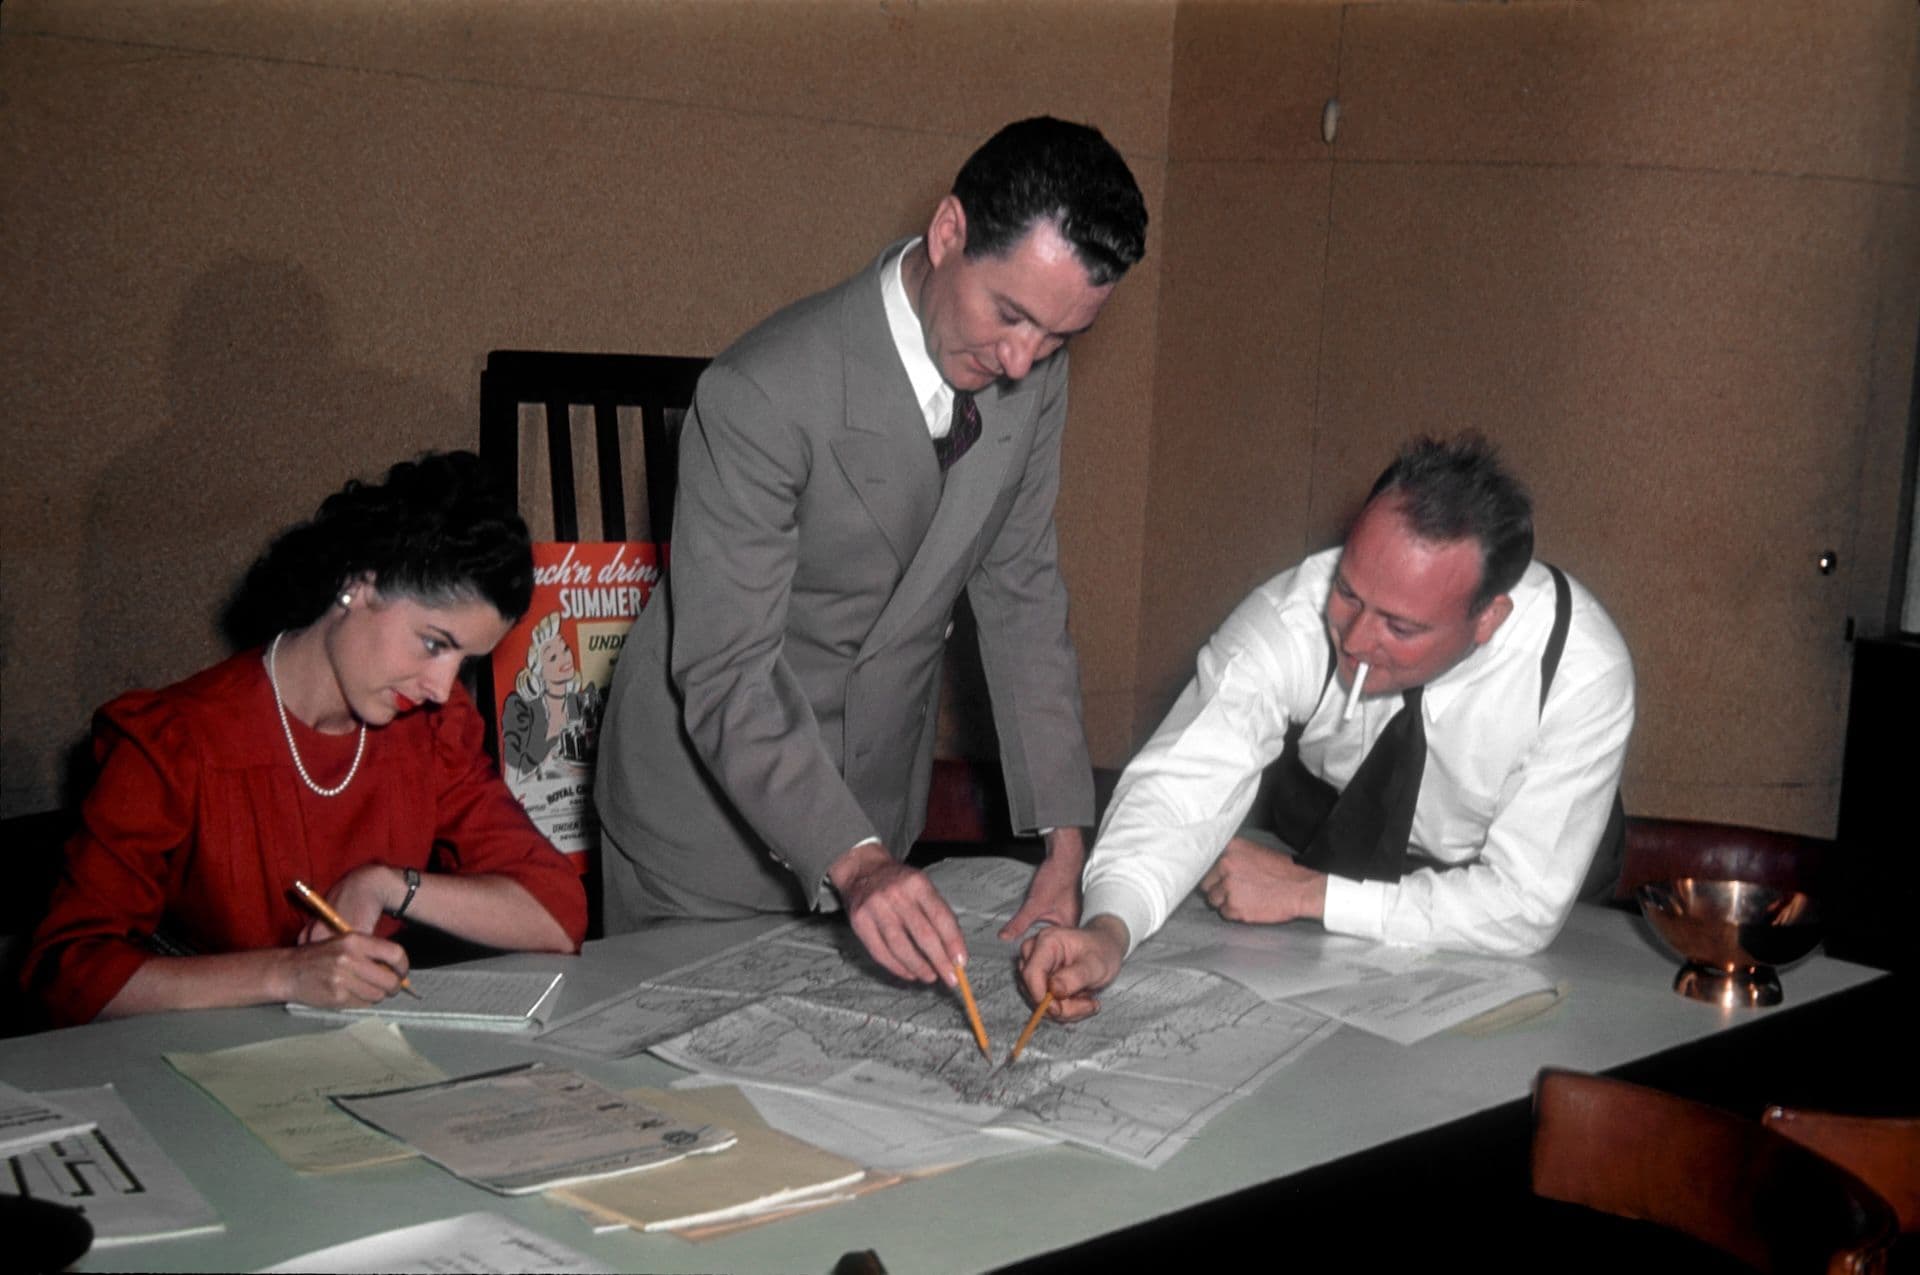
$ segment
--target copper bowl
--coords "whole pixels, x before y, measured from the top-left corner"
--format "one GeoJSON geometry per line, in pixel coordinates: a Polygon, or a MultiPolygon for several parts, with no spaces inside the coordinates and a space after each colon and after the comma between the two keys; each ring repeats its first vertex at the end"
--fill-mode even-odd
{"type": "Polygon", "coordinates": [[[1806,956],[1821,938],[1820,909],[1810,895],[1745,881],[1684,878],[1641,885],[1636,893],[1643,914],[1664,942],[1686,961],[1673,986],[1681,995],[1728,1007],[1777,1005],[1784,997],[1775,969],[1806,956]]]}

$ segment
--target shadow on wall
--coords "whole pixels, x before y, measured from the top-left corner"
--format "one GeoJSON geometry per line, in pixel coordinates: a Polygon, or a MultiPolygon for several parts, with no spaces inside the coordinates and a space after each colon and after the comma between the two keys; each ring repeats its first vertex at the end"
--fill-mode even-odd
{"type": "MultiPolygon", "coordinates": [[[[166,373],[167,418],[151,428],[130,427],[123,448],[101,468],[90,505],[81,585],[96,611],[80,636],[80,671],[95,705],[132,687],[166,685],[225,655],[217,620],[248,566],[279,529],[310,514],[322,498],[352,476],[366,475],[428,447],[474,443],[478,426],[466,404],[427,384],[353,361],[340,352],[333,304],[305,268],[291,262],[235,258],[200,274],[187,290],[173,322],[166,373]]],[[[43,747],[67,752],[62,804],[74,802],[90,781],[84,723],[75,723],[80,743],[44,740],[43,747]]]]}

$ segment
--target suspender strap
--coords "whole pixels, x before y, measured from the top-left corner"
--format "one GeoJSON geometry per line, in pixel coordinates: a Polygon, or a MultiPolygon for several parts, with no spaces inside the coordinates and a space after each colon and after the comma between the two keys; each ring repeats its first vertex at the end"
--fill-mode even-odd
{"type": "MultiPolygon", "coordinates": [[[[1625,812],[1620,796],[1616,789],[1608,822],[1578,896],[1581,900],[1605,902],[1612,898],[1621,874],[1625,849],[1625,812]]],[[[1571,593],[1567,578],[1558,567],[1547,564],[1556,588],[1556,611],[1554,624],[1541,660],[1540,709],[1542,713],[1563,652],[1571,621],[1571,593]]]]}
{"type": "Polygon", "coordinates": [[[1571,592],[1567,577],[1557,566],[1545,563],[1553,579],[1556,592],[1556,606],[1554,623],[1540,662],[1541,675],[1539,711],[1543,713],[1547,697],[1562,656],[1571,621],[1571,592]]]}

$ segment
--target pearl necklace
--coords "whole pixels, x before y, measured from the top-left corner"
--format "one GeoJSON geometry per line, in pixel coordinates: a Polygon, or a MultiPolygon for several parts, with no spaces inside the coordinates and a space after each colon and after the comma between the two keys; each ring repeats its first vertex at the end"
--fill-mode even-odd
{"type": "Polygon", "coordinates": [[[330,788],[320,786],[309,774],[299,753],[288,715],[277,681],[275,658],[283,633],[276,636],[266,653],[266,664],[278,714],[298,774],[308,788],[322,798],[331,798],[343,792],[353,780],[363,757],[367,728],[364,722],[360,724],[358,741],[353,761],[345,777],[336,785],[330,788]]]}

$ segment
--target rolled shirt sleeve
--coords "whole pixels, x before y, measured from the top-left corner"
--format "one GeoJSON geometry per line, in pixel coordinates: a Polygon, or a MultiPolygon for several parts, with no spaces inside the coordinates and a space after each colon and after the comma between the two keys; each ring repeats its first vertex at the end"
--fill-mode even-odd
{"type": "Polygon", "coordinates": [[[1326,640],[1313,604],[1294,589],[1291,571],[1265,585],[1241,603],[1200,653],[1195,677],[1123,776],[1084,873],[1083,918],[1107,912],[1125,922],[1135,946],[1158,928],[1206,872],[1251,809],[1263,769],[1281,753],[1289,722],[1312,711],[1326,680],[1326,640]]]}

